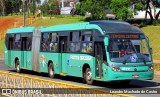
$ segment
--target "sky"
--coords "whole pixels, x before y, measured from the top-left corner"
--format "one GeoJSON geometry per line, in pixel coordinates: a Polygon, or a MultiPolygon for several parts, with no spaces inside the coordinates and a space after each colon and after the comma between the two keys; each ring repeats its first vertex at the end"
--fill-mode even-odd
{"type": "Polygon", "coordinates": [[[44,4],[42,3],[46,0],[41,0],[41,4],[44,4]]]}

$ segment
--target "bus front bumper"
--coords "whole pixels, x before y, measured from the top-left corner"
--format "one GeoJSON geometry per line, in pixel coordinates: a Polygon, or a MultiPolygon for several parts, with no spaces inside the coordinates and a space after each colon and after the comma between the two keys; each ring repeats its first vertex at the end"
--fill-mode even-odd
{"type": "Polygon", "coordinates": [[[142,80],[152,80],[153,78],[153,76],[154,72],[152,71],[147,71],[145,72],[113,72],[109,74],[108,75],[106,80],[110,81],[115,80],[135,80],[133,79],[142,80]]]}

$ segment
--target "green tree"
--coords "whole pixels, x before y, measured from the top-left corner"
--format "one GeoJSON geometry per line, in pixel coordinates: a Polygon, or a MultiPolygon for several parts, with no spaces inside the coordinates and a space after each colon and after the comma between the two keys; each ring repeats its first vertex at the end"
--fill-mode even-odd
{"type": "Polygon", "coordinates": [[[0,0],[0,15],[4,15],[5,9],[5,4],[4,0],[0,0]]]}
{"type": "Polygon", "coordinates": [[[18,14],[19,10],[22,4],[22,1],[20,0],[12,0],[13,8],[15,9],[13,9],[16,14],[17,16],[18,14]]]}
{"type": "Polygon", "coordinates": [[[53,10],[59,8],[59,4],[58,0],[49,0],[48,3],[49,8],[50,18],[51,19],[53,12],[53,10]]]}
{"type": "Polygon", "coordinates": [[[159,2],[160,4],[160,2],[157,1],[159,0],[140,0],[141,2],[145,7],[146,12],[145,15],[145,20],[147,17],[147,15],[149,15],[151,20],[151,24],[152,23],[155,21],[157,21],[160,14],[160,12],[159,10],[156,14],[155,10],[158,4],[159,2]],[[152,14],[152,7],[154,8],[154,14],[152,14]],[[152,5],[153,5],[154,6],[152,6],[152,5]]]}
{"type": "Polygon", "coordinates": [[[36,7],[37,9],[37,4],[41,3],[41,0],[26,0],[25,3],[25,7],[26,5],[25,9],[26,8],[28,13],[28,17],[29,17],[31,12],[34,14],[32,15],[35,15],[36,7]]]}
{"type": "Polygon", "coordinates": [[[131,1],[132,0],[111,0],[110,9],[112,13],[116,15],[116,19],[121,20],[126,20],[126,19],[134,17],[133,16],[133,14],[134,10],[130,8],[131,4],[130,5],[131,1]]]}
{"type": "Polygon", "coordinates": [[[14,0],[4,0],[5,8],[5,15],[11,14],[11,16],[14,10],[13,1],[14,0]]]}
{"type": "Polygon", "coordinates": [[[41,10],[44,15],[50,14],[49,13],[49,5],[45,3],[43,3],[41,7],[41,10]]]}
{"type": "Polygon", "coordinates": [[[76,10],[77,10],[79,14],[83,15],[87,12],[91,13],[91,19],[95,19],[93,20],[100,19],[105,19],[106,17],[105,11],[109,6],[110,0],[82,0],[82,2],[76,6],[76,10]]]}
{"type": "Polygon", "coordinates": [[[35,15],[36,9],[36,4],[41,2],[41,0],[32,0],[32,9],[33,15],[35,15]]]}

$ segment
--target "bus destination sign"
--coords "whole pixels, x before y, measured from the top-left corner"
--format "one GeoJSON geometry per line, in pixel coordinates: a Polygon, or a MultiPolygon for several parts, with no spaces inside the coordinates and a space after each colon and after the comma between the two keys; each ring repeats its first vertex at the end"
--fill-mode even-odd
{"type": "Polygon", "coordinates": [[[130,38],[135,39],[139,38],[139,35],[137,34],[112,34],[111,33],[110,38],[130,38]]]}

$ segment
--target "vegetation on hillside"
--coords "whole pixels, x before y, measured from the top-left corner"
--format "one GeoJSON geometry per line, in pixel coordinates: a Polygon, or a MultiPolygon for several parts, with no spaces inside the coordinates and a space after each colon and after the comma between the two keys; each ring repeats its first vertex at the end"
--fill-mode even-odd
{"type": "Polygon", "coordinates": [[[4,52],[4,40],[6,39],[2,39],[1,41],[0,39],[0,54],[1,56],[4,52]]]}
{"type": "MultiPolygon", "coordinates": [[[[20,8],[22,13],[23,9],[22,11],[23,7],[23,3],[22,0],[0,0],[0,17],[1,15],[4,16],[11,14],[12,15],[14,13],[16,13],[17,16],[20,11],[20,8]]],[[[35,15],[35,12],[38,7],[35,5],[41,2],[41,0],[25,0],[24,4],[25,6],[24,7],[27,12],[28,12],[28,17],[32,11],[33,15],[35,15]]]]}
{"type": "Polygon", "coordinates": [[[158,6],[160,2],[157,2],[157,0],[81,0],[80,4],[77,4],[76,8],[77,10],[80,15],[84,15],[86,12],[90,12],[91,14],[90,20],[102,19],[106,19],[106,14],[105,10],[107,9],[111,11],[116,17],[116,20],[126,20],[132,18],[134,14],[136,14],[137,11],[143,10],[147,11],[145,13],[145,20],[148,14],[149,15],[151,24],[156,21],[157,21],[160,14],[160,11],[159,11],[154,15],[153,16],[151,8],[154,8],[158,6]]]}
{"type": "MultiPolygon", "coordinates": [[[[16,27],[14,26],[18,27],[22,27],[23,25],[23,17],[21,16],[6,16],[4,17],[0,17],[0,56],[3,52],[4,54],[4,40],[5,34],[7,30],[16,27]]],[[[27,18],[26,20],[26,24],[29,25],[30,23],[31,18],[27,18]]],[[[32,22],[36,20],[34,19],[32,19],[32,22]]]]}
{"type": "Polygon", "coordinates": [[[154,64],[154,70],[156,71],[160,71],[160,64],[154,64]]]}
{"type": "Polygon", "coordinates": [[[60,16],[58,17],[53,17],[52,19],[48,18],[47,17],[40,20],[32,24],[31,26],[39,27],[44,26],[51,26],[61,24],[66,24],[80,22],[84,22],[84,20],[85,18],[81,16],[77,16],[73,17],[69,16],[60,16]]]}
{"type": "Polygon", "coordinates": [[[156,59],[160,60],[160,47],[159,42],[160,44],[160,38],[159,40],[160,36],[159,32],[160,30],[160,26],[146,26],[148,27],[143,27],[142,29],[144,32],[146,36],[148,36],[150,43],[150,45],[153,50],[153,58],[156,59]]]}

